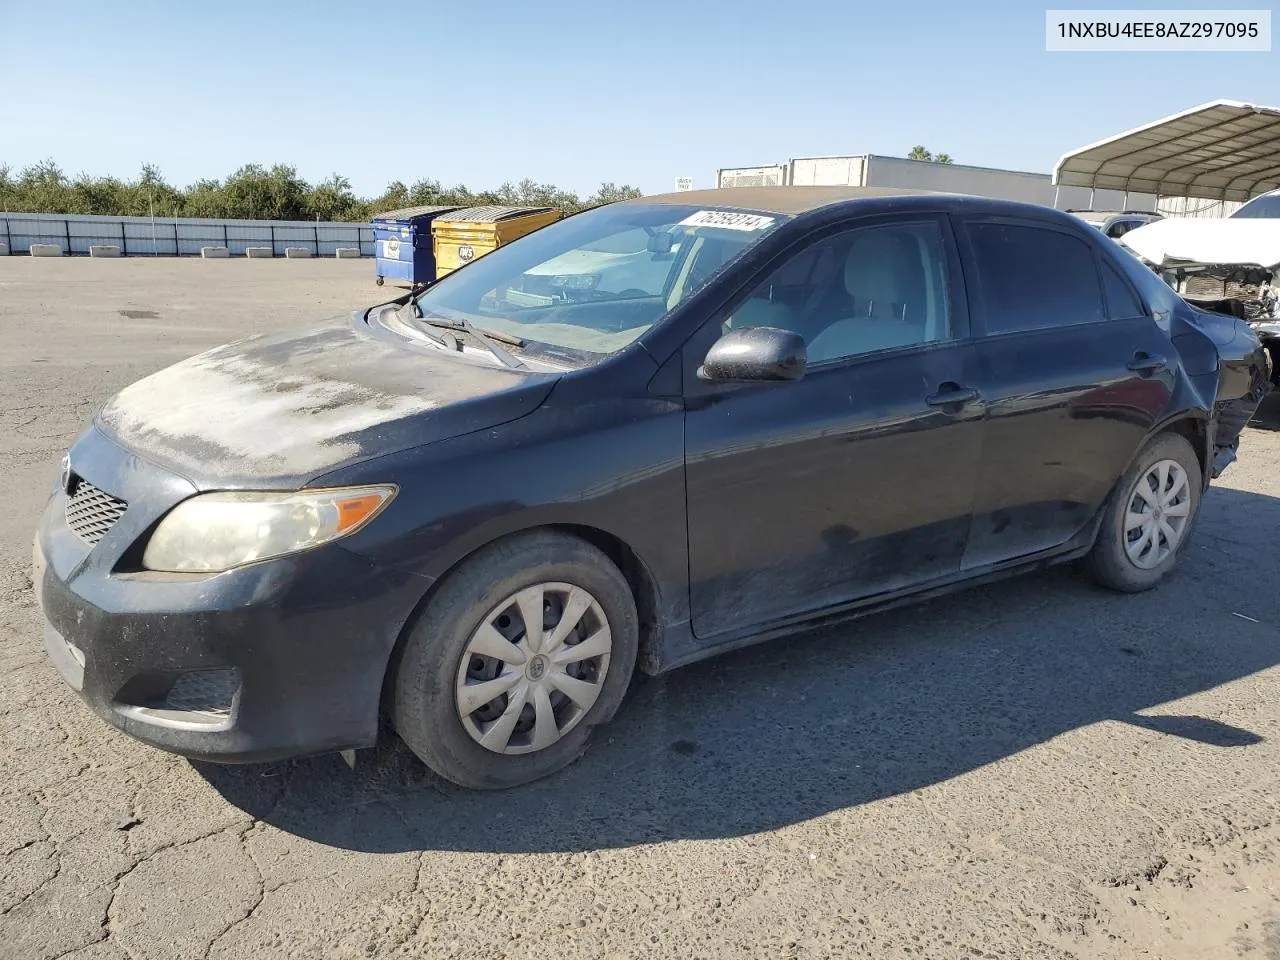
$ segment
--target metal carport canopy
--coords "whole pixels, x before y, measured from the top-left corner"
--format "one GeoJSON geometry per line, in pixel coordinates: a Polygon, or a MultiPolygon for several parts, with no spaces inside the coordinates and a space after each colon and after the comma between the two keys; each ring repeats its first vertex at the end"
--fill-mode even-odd
{"type": "Polygon", "coordinates": [[[1063,154],[1053,169],[1053,184],[1061,186],[1076,186],[1162,196],[1177,196],[1242,202],[1267,191],[1280,188],[1280,108],[1223,100],[1216,100],[1063,154]]]}

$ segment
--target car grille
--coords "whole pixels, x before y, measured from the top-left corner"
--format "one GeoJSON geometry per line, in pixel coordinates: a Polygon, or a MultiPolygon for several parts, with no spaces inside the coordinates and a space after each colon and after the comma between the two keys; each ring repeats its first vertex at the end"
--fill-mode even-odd
{"type": "Polygon", "coordinates": [[[90,546],[96,545],[125,512],[127,505],[124,501],[110,495],[83,479],[77,477],[65,504],[65,517],[68,527],[90,546]]]}
{"type": "Polygon", "coordinates": [[[165,706],[171,710],[197,713],[216,718],[230,717],[235,696],[240,686],[238,672],[230,667],[184,673],[176,682],[165,697],[165,706]]]}

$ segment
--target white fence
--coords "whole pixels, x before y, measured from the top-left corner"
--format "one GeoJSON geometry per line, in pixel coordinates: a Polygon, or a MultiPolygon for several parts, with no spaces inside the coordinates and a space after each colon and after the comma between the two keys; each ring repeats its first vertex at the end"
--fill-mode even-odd
{"type": "Polygon", "coordinates": [[[0,213],[0,244],[7,244],[10,254],[28,254],[32,244],[57,244],[68,255],[88,255],[90,245],[108,244],[119,246],[124,256],[199,256],[201,246],[225,246],[232,256],[243,256],[247,247],[271,246],[275,256],[283,256],[286,247],[304,247],[316,256],[334,257],[338,247],[359,247],[363,256],[375,256],[373,227],[365,224],[330,222],[86,216],[46,214],[0,213]]]}

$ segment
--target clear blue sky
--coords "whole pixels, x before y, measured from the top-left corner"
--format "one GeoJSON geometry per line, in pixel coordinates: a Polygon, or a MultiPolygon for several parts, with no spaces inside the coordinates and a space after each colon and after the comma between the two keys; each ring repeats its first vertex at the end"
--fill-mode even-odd
{"type": "Polygon", "coordinates": [[[336,2],[127,0],[121,3],[0,1],[0,163],[16,168],[50,157],[70,173],[135,175],[142,162],[153,162],[176,185],[225,175],[246,162],[290,162],[310,181],[341,171],[361,195],[379,193],[388,181],[428,177],[481,189],[526,176],[586,193],[606,179],[660,192],[684,174],[709,187],[717,167],[768,163],[797,156],[870,152],[901,156],[918,142],[964,163],[1048,172],[1061,152],[1218,96],[1274,104],[1280,101],[1280,54],[1045,53],[1044,8],[1067,3],[854,2],[651,0],[642,3],[532,2],[336,2]]]}

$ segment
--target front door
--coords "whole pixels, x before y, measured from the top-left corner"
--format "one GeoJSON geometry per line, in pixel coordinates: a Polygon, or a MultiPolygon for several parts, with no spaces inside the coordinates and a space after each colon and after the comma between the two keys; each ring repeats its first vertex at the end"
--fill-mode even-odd
{"type": "Polygon", "coordinates": [[[692,623],[699,638],[741,632],[955,574],[965,549],[981,438],[983,401],[972,389],[973,359],[949,228],[944,218],[881,221],[838,231],[783,260],[723,318],[715,318],[686,344],[686,462],[692,623]],[[810,366],[801,381],[765,384],[708,384],[693,375],[710,345],[727,329],[751,325],[783,327],[805,336],[810,366]]]}

